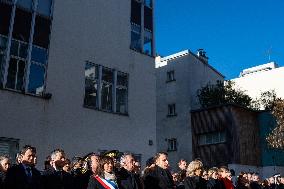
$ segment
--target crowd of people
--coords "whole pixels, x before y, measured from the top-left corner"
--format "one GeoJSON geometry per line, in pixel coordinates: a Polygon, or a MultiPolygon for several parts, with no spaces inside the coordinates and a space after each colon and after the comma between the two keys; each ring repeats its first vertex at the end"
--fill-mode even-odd
{"type": "Polygon", "coordinates": [[[100,155],[96,153],[90,153],[84,157],[75,157],[71,160],[67,159],[63,150],[59,149],[54,150],[45,160],[44,170],[40,171],[35,167],[37,163],[36,148],[32,146],[26,145],[22,149],[17,156],[15,165],[11,165],[10,160],[8,156],[0,156],[0,189],[284,189],[284,178],[276,175],[261,181],[258,173],[241,172],[234,181],[232,173],[227,167],[223,166],[219,168],[215,167],[205,170],[201,160],[197,159],[188,163],[183,159],[178,162],[179,172],[171,172],[168,160],[168,154],[164,152],[159,152],[153,157],[147,160],[146,166],[142,171],[140,164],[131,153],[124,153],[118,158],[115,152],[110,152],[100,155]]]}

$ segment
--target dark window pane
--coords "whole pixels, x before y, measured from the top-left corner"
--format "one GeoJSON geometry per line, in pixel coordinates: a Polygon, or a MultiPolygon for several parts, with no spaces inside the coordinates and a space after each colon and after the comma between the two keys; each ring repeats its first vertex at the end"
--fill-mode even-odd
{"type": "Polygon", "coordinates": [[[1,3],[0,1],[0,34],[8,36],[9,30],[10,21],[12,6],[7,4],[1,3]]]}
{"type": "Polygon", "coordinates": [[[113,79],[113,71],[112,70],[107,68],[103,68],[102,73],[102,80],[106,81],[107,82],[112,83],[113,79]]]}
{"type": "Polygon", "coordinates": [[[112,85],[107,83],[103,83],[102,85],[101,96],[101,103],[102,101],[101,105],[103,110],[112,111],[112,85]]]}
{"type": "Polygon", "coordinates": [[[23,41],[28,42],[29,40],[30,30],[31,26],[31,22],[32,14],[29,12],[22,10],[18,8],[17,7],[16,11],[14,23],[13,34],[13,38],[23,41]]]}
{"type": "Polygon", "coordinates": [[[145,0],[145,6],[146,6],[151,8],[152,6],[152,0],[145,0]]]}
{"type": "Polygon", "coordinates": [[[34,34],[33,43],[38,46],[40,46],[47,49],[49,44],[50,27],[51,21],[48,19],[41,16],[36,16],[35,25],[34,34]]]}
{"type": "Polygon", "coordinates": [[[4,71],[3,68],[4,62],[5,64],[4,54],[1,54],[0,52],[0,86],[2,86],[2,85],[1,81],[2,83],[3,71],[4,71]]]}
{"type": "Polygon", "coordinates": [[[32,63],[30,67],[29,83],[28,90],[29,93],[40,95],[43,92],[44,88],[45,70],[45,68],[43,66],[35,64],[32,63]]]}
{"type": "Polygon", "coordinates": [[[11,51],[10,53],[11,55],[23,58],[26,58],[27,57],[27,53],[28,45],[25,43],[21,43],[17,41],[13,40],[12,39],[11,47],[11,51]]]}
{"type": "Polygon", "coordinates": [[[141,33],[140,33],[141,31],[137,29],[139,28],[140,30],[140,27],[136,27],[138,26],[132,24],[131,27],[131,43],[130,47],[133,49],[140,51],[141,51],[141,33]]]}
{"type": "Polygon", "coordinates": [[[9,64],[8,74],[7,79],[6,87],[11,89],[22,90],[23,88],[23,79],[25,67],[25,62],[21,60],[16,60],[18,59],[11,58],[9,64]]]}
{"type": "Polygon", "coordinates": [[[7,37],[1,36],[0,37],[0,53],[4,53],[6,49],[7,45],[7,37]]]}
{"type": "Polygon", "coordinates": [[[127,89],[119,88],[117,88],[116,91],[116,111],[120,113],[127,113],[127,89]]]}
{"type": "Polygon", "coordinates": [[[91,107],[99,108],[98,107],[98,92],[97,94],[98,86],[98,79],[97,81],[98,75],[98,66],[93,64],[86,63],[85,70],[85,92],[84,105],[91,107]]]}
{"type": "Polygon", "coordinates": [[[51,13],[52,0],[39,0],[37,11],[37,12],[41,14],[49,17],[51,13]]]}
{"type": "Polygon", "coordinates": [[[131,3],[131,22],[132,22],[136,24],[141,25],[141,3],[139,3],[135,0],[132,0],[131,3]]]}
{"type": "Polygon", "coordinates": [[[28,10],[32,10],[33,4],[32,0],[17,0],[17,6],[23,7],[24,8],[28,10]]]}
{"type": "Polygon", "coordinates": [[[39,63],[46,64],[47,60],[47,51],[46,49],[40,48],[33,46],[32,50],[31,59],[31,60],[39,63]]]}
{"type": "Polygon", "coordinates": [[[144,38],[144,44],[143,48],[145,53],[149,55],[152,55],[152,39],[146,38],[144,38]]]}
{"type": "Polygon", "coordinates": [[[145,6],[144,9],[144,27],[149,30],[152,31],[153,31],[153,27],[152,20],[153,18],[152,13],[152,9],[148,7],[145,6]]]}
{"type": "Polygon", "coordinates": [[[120,72],[118,72],[117,77],[117,85],[124,86],[126,86],[127,88],[128,80],[127,74],[120,72]]]}

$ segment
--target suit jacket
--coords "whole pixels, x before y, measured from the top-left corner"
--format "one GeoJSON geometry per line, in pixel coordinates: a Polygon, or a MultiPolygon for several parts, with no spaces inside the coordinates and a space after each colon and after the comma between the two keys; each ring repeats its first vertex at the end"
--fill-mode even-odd
{"type": "Polygon", "coordinates": [[[172,176],[168,170],[163,169],[158,166],[156,166],[152,169],[148,171],[144,177],[144,188],[147,189],[172,189],[175,187],[172,176]]]}
{"type": "Polygon", "coordinates": [[[33,167],[31,167],[32,176],[30,177],[28,177],[25,169],[23,165],[21,164],[13,166],[7,171],[5,182],[5,189],[42,189],[41,178],[40,172],[35,168],[33,167]]]}
{"type": "Polygon", "coordinates": [[[184,183],[185,189],[205,189],[207,188],[206,181],[206,180],[201,177],[195,176],[191,176],[193,177],[187,177],[184,179],[184,183]]]}
{"type": "Polygon", "coordinates": [[[117,177],[119,189],[142,189],[143,187],[141,180],[138,174],[132,173],[128,171],[124,168],[121,168],[117,173],[117,177]]]}
{"type": "Polygon", "coordinates": [[[75,189],[74,185],[74,181],[71,175],[71,174],[61,170],[62,171],[56,171],[55,169],[51,168],[47,170],[45,170],[42,174],[42,180],[43,188],[46,189],[75,189]]]}
{"type": "Polygon", "coordinates": [[[95,177],[91,176],[89,180],[89,181],[87,189],[105,189],[105,187],[104,187],[99,183],[95,177]]]}

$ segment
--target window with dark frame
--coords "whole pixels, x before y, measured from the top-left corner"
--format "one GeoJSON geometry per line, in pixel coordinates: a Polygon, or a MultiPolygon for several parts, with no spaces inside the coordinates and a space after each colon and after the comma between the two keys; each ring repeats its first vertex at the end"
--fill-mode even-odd
{"type": "Polygon", "coordinates": [[[128,74],[112,69],[96,64],[90,62],[86,62],[85,71],[85,89],[84,106],[86,107],[104,111],[122,114],[128,114],[128,74]]]}
{"type": "Polygon", "coordinates": [[[198,136],[198,145],[202,146],[203,145],[217,144],[226,142],[226,135],[225,131],[219,131],[215,132],[202,134],[198,136]]]}
{"type": "Polygon", "coordinates": [[[174,104],[169,104],[168,107],[168,116],[176,116],[177,115],[176,112],[176,105],[174,104]]]}
{"type": "Polygon", "coordinates": [[[0,1],[0,81],[1,85],[4,89],[8,89],[38,96],[43,96],[45,89],[46,71],[48,56],[49,40],[51,24],[51,12],[53,0],[38,0],[38,6],[34,7],[36,3],[33,3],[33,0],[18,0],[16,4],[11,1],[0,1]],[[9,41],[9,29],[11,29],[12,35],[9,41]],[[15,12],[11,11],[15,5],[15,12]],[[34,16],[35,18],[35,22],[31,21],[34,16]],[[8,48],[10,51],[6,52],[8,48]]]}
{"type": "Polygon", "coordinates": [[[172,71],[168,71],[167,74],[167,82],[175,81],[175,74],[174,70],[170,70],[172,71]]]}
{"type": "Polygon", "coordinates": [[[177,139],[176,138],[172,138],[167,140],[168,142],[168,147],[167,151],[177,151],[177,139]]]}
{"type": "Polygon", "coordinates": [[[130,48],[140,52],[142,52],[150,56],[153,56],[153,19],[152,0],[138,1],[140,0],[132,0],[131,3],[131,38],[130,48]],[[142,33],[144,33],[144,36],[142,36],[142,33]],[[142,22],[143,19],[143,24],[142,22]]]}

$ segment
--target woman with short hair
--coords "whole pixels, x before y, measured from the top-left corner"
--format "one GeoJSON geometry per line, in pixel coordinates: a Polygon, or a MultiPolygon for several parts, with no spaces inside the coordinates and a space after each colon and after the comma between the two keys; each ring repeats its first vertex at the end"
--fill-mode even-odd
{"type": "Polygon", "coordinates": [[[10,158],[8,156],[4,155],[5,156],[0,156],[0,188],[3,188],[4,182],[6,175],[7,171],[9,168],[11,164],[10,163],[10,158]]]}
{"type": "Polygon", "coordinates": [[[187,177],[185,178],[184,183],[185,189],[206,189],[206,180],[202,178],[203,169],[203,165],[201,161],[199,160],[195,160],[191,162],[190,162],[187,168],[187,172],[186,173],[187,177]]]}
{"type": "Polygon", "coordinates": [[[99,160],[98,175],[94,175],[90,178],[89,182],[88,187],[87,189],[118,189],[117,180],[117,179],[114,173],[114,163],[113,158],[106,156],[99,160]]]}

